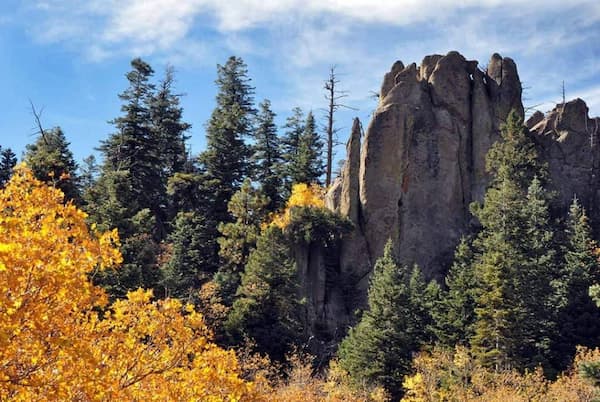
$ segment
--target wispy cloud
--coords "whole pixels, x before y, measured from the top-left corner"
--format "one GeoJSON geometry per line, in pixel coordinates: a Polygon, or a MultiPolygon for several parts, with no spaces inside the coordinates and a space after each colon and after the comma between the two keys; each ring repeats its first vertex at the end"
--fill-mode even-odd
{"type": "MultiPolygon", "coordinates": [[[[600,8],[594,0],[571,0],[567,8],[560,0],[464,0],[460,2],[453,0],[439,0],[434,7],[426,6],[422,0],[386,1],[358,0],[240,0],[233,2],[213,0],[90,0],[83,2],[76,0],[30,0],[30,10],[36,12],[42,23],[33,31],[37,37],[47,41],[70,41],[82,43],[89,41],[106,52],[119,51],[124,47],[143,49],[149,53],[166,51],[179,41],[190,38],[194,25],[202,24],[204,29],[225,35],[243,32],[259,27],[284,36],[296,32],[296,40],[304,44],[297,59],[318,56],[331,44],[330,35],[344,37],[343,33],[359,25],[370,24],[402,27],[426,24],[458,30],[474,25],[474,21],[486,21],[480,36],[472,38],[468,30],[462,37],[474,44],[489,41],[489,33],[506,34],[516,30],[527,32],[540,26],[556,29],[565,26],[565,20],[558,24],[544,22],[543,16],[556,10],[585,8],[579,23],[595,24],[600,17],[600,8]],[[516,17],[518,24],[502,25],[503,17],[508,13],[522,17],[516,17]],[[464,23],[456,24],[455,18],[460,16],[472,19],[464,23]],[[298,30],[297,26],[313,28],[311,30],[298,30]]],[[[548,41],[563,43],[568,38],[558,35],[548,41]]]]}
{"type": "MultiPolygon", "coordinates": [[[[497,51],[517,59],[525,82],[534,81],[537,88],[529,94],[534,101],[543,98],[561,76],[583,75],[580,71],[570,71],[577,65],[585,66],[599,57],[600,2],[595,0],[534,0],[437,0],[434,7],[422,0],[375,1],[369,0],[240,0],[229,2],[217,0],[39,0],[30,0],[22,11],[26,21],[36,21],[27,28],[37,40],[47,43],[63,43],[92,62],[118,56],[151,56],[177,63],[213,63],[214,55],[233,53],[268,60],[290,78],[289,92],[294,90],[297,98],[313,96],[307,89],[307,82],[320,85],[328,65],[336,64],[347,73],[357,102],[366,102],[369,91],[377,89],[382,74],[397,57],[406,63],[419,60],[426,54],[457,49],[470,58],[477,58],[484,64],[491,53],[497,51]],[[553,59],[558,61],[550,68],[544,64],[553,59]]],[[[598,73],[587,71],[587,77],[598,73]]]]}

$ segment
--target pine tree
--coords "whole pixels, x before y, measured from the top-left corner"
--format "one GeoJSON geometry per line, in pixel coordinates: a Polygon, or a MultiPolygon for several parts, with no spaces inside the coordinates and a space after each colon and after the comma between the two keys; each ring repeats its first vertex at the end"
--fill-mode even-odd
{"type": "Polygon", "coordinates": [[[82,160],[83,164],[80,167],[80,177],[81,189],[84,199],[87,199],[86,193],[90,191],[90,190],[94,185],[100,172],[100,168],[97,163],[94,155],[90,155],[82,160]]]}
{"type": "Polygon", "coordinates": [[[540,365],[550,371],[553,356],[552,344],[557,337],[557,319],[558,307],[562,304],[556,282],[562,279],[557,254],[558,245],[554,238],[554,230],[549,212],[550,193],[543,188],[539,179],[535,176],[527,190],[526,200],[523,212],[525,219],[525,233],[519,245],[524,256],[515,279],[515,289],[519,297],[519,307],[522,312],[519,335],[522,339],[519,353],[524,362],[523,367],[532,369],[540,365]]]}
{"type": "Polygon", "coordinates": [[[231,218],[227,210],[227,204],[234,193],[238,190],[249,171],[248,167],[249,149],[243,140],[252,134],[252,123],[255,112],[253,105],[253,99],[254,89],[249,83],[247,67],[241,58],[231,56],[225,65],[217,65],[218,75],[216,82],[219,91],[216,97],[217,106],[213,111],[207,126],[207,149],[201,156],[201,161],[205,167],[207,176],[214,181],[215,199],[215,217],[218,222],[229,222],[231,218]]]}
{"type": "Polygon", "coordinates": [[[148,107],[152,124],[153,135],[158,143],[160,166],[163,177],[162,182],[166,184],[167,178],[178,172],[183,171],[187,160],[186,141],[190,138],[186,133],[192,126],[182,120],[183,110],[180,105],[180,101],[181,95],[173,94],[173,89],[175,81],[173,68],[169,65],[165,71],[165,75],[159,84],[156,93],[151,96],[148,101],[148,107]]]}
{"type": "Polygon", "coordinates": [[[299,345],[301,340],[299,335],[303,333],[301,323],[301,302],[298,295],[299,285],[295,264],[291,258],[288,242],[281,229],[271,224],[261,235],[258,239],[256,249],[251,253],[245,270],[242,276],[242,282],[238,292],[238,297],[235,301],[226,323],[226,328],[235,341],[240,341],[247,337],[254,340],[259,350],[268,353],[273,359],[281,361],[293,345],[299,345]]]}
{"type": "Polygon", "coordinates": [[[13,169],[17,162],[16,156],[11,148],[2,149],[0,146],[0,187],[2,187],[9,181],[12,176],[13,169]]]}
{"type": "Polygon", "coordinates": [[[65,195],[65,200],[72,200],[76,203],[81,203],[81,196],[79,186],[79,180],[77,174],[77,164],[74,159],[73,155],[69,148],[69,143],[60,127],[56,127],[50,130],[46,130],[38,136],[35,143],[27,145],[24,160],[32,170],[36,178],[60,189],[65,195]]]}
{"type": "MultiPolygon", "coordinates": [[[[150,65],[138,58],[131,61],[132,69],[126,76],[130,86],[118,96],[123,102],[121,107],[122,115],[111,122],[117,129],[107,140],[103,141],[99,149],[103,155],[104,163],[101,176],[116,176],[122,188],[116,195],[118,202],[130,210],[128,214],[130,218],[142,209],[148,208],[158,220],[157,224],[162,225],[163,215],[161,207],[164,203],[164,198],[161,193],[164,185],[160,178],[159,156],[160,150],[152,129],[150,111],[148,107],[148,103],[152,96],[155,88],[150,79],[154,72],[150,65]]],[[[113,182],[103,177],[99,184],[107,185],[113,182]]],[[[104,189],[97,192],[101,195],[111,190],[104,189]]],[[[125,232],[120,235],[126,237],[133,233],[125,232]]],[[[100,204],[104,201],[100,199],[95,204],[100,204]]]]}
{"type": "Polygon", "coordinates": [[[312,112],[309,112],[307,116],[303,131],[299,141],[299,146],[297,158],[297,175],[294,180],[298,183],[315,183],[320,184],[324,169],[322,158],[322,152],[323,144],[316,130],[316,124],[312,112]]]}
{"type": "Polygon", "coordinates": [[[561,363],[563,367],[570,362],[575,353],[575,346],[580,345],[590,347],[600,347],[600,310],[589,295],[589,287],[600,282],[600,272],[594,251],[597,247],[591,235],[591,230],[584,210],[575,197],[570,208],[566,228],[567,239],[564,248],[564,270],[563,291],[567,304],[561,309],[559,318],[561,334],[561,339],[559,347],[559,356],[565,357],[561,363]]]}
{"type": "Polygon", "coordinates": [[[104,227],[118,228],[122,243],[123,267],[116,272],[108,272],[96,278],[96,282],[107,288],[112,296],[121,297],[128,291],[139,287],[155,289],[160,294],[159,282],[160,272],[158,265],[159,244],[166,234],[166,184],[161,165],[162,150],[158,132],[153,128],[151,111],[149,105],[154,95],[155,87],[150,80],[154,72],[149,64],[138,58],[131,61],[132,70],[126,74],[129,85],[119,97],[123,103],[121,107],[122,114],[111,122],[117,130],[107,140],[103,141],[99,149],[103,155],[103,164],[98,179],[87,195],[88,203],[86,207],[93,221],[104,227]]]}
{"type": "Polygon", "coordinates": [[[168,181],[168,193],[173,210],[179,211],[174,222],[174,229],[167,239],[169,245],[165,260],[161,268],[163,276],[162,285],[170,295],[180,298],[189,298],[196,303],[196,292],[202,284],[211,279],[219,267],[217,240],[219,233],[217,229],[218,223],[213,212],[215,201],[211,182],[201,170],[191,169],[186,173],[176,173],[168,181]]]}
{"type": "Polygon", "coordinates": [[[267,213],[267,207],[269,200],[258,190],[253,189],[250,179],[246,179],[239,191],[234,194],[228,205],[228,210],[235,219],[235,222],[222,223],[217,227],[222,235],[218,240],[219,246],[219,253],[222,262],[214,279],[220,288],[222,299],[228,305],[232,304],[234,295],[240,284],[240,276],[246,265],[249,255],[254,249],[267,213]]]}
{"type": "Polygon", "coordinates": [[[165,288],[168,296],[187,300],[195,303],[195,295],[201,284],[209,280],[216,267],[214,266],[215,260],[212,256],[215,246],[215,238],[206,226],[213,223],[200,213],[181,211],[176,217],[173,231],[166,240],[171,244],[170,257],[163,266],[163,279],[161,283],[165,288]]]}
{"type": "Polygon", "coordinates": [[[340,345],[338,353],[341,367],[348,371],[353,379],[358,383],[382,385],[390,392],[396,401],[401,394],[403,377],[410,372],[412,353],[417,351],[422,342],[426,339],[425,330],[427,320],[424,302],[426,298],[424,282],[417,267],[412,271],[397,264],[392,255],[392,244],[388,241],[382,257],[378,259],[375,265],[368,293],[368,310],[364,312],[360,322],[352,329],[340,345]]]}
{"type": "Polygon", "coordinates": [[[305,130],[305,121],[304,114],[301,108],[295,107],[292,111],[292,115],[287,118],[284,128],[286,129],[282,142],[282,150],[283,158],[285,163],[284,182],[287,192],[285,199],[288,196],[293,184],[303,183],[301,176],[301,168],[299,160],[301,139],[305,130]]]}
{"type": "Polygon", "coordinates": [[[268,210],[272,212],[277,210],[282,206],[284,198],[281,190],[283,185],[282,170],[282,161],[280,145],[280,140],[277,135],[277,129],[274,122],[275,114],[271,109],[271,104],[269,100],[264,100],[259,106],[259,112],[256,118],[256,128],[253,135],[255,142],[253,149],[252,161],[254,166],[254,176],[261,186],[261,190],[269,199],[268,210]]]}
{"type": "Polygon", "coordinates": [[[538,163],[535,150],[522,121],[515,112],[511,112],[502,130],[502,140],[492,146],[487,158],[488,171],[493,175],[491,185],[485,195],[483,206],[473,204],[472,211],[483,226],[474,243],[479,252],[474,265],[475,278],[478,286],[476,300],[474,332],[471,341],[476,356],[481,363],[497,370],[518,367],[522,368],[533,367],[539,363],[547,364],[551,353],[550,346],[555,319],[550,307],[556,300],[556,292],[551,282],[558,276],[558,269],[555,263],[555,247],[549,220],[547,196],[539,178],[546,177],[544,167],[538,163]]]}
{"type": "Polygon", "coordinates": [[[440,343],[449,347],[453,347],[459,344],[465,345],[473,335],[473,325],[475,317],[476,284],[473,269],[474,256],[471,246],[463,236],[456,250],[453,263],[445,279],[447,291],[443,292],[442,299],[438,309],[431,310],[435,320],[435,330],[436,336],[440,343]]]}

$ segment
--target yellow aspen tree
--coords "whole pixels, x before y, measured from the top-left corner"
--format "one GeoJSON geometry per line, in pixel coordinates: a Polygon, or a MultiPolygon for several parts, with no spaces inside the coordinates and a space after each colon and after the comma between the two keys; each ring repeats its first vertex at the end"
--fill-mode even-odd
{"type": "Polygon", "coordinates": [[[268,387],[243,380],[235,353],[221,349],[211,342],[211,335],[201,315],[193,307],[171,299],[152,301],[152,292],[140,289],[128,294],[127,298],[108,305],[106,295],[102,289],[92,284],[90,278],[96,271],[116,266],[121,262],[116,231],[101,233],[85,224],[86,215],[70,203],[63,204],[63,193],[35,179],[26,167],[20,166],[0,194],[0,400],[23,401],[98,401],[121,400],[156,401],[178,400],[227,401],[248,401],[265,400],[268,387]]]}

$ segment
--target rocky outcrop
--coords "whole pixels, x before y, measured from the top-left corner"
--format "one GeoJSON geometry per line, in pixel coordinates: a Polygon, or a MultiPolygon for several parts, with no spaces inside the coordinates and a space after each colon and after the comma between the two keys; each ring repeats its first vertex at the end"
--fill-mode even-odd
{"type": "MultiPolygon", "coordinates": [[[[415,63],[406,66],[398,60],[385,76],[381,89],[379,104],[363,138],[359,123],[356,119],[347,147],[347,156],[341,177],[335,181],[327,196],[327,206],[351,219],[355,227],[353,234],[343,237],[336,257],[341,280],[328,290],[332,295],[354,293],[351,298],[345,297],[345,308],[326,307],[330,312],[339,316],[329,318],[328,327],[336,328],[350,321],[348,316],[355,308],[364,305],[369,276],[374,262],[382,254],[385,243],[391,238],[398,261],[409,265],[418,264],[428,278],[441,278],[450,264],[454,250],[462,235],[468,232],[474,221],[468,206],[474,201],[482,201],[489,179],[485,166],[485,157],[492,144],[500,138],[500,127],[512,109],[523,117],[524,111],[521,101],[521,85],[515,63],[509,58],[493,54],[485,70],[478,67],[478,62],[466,59],[456,51],[444,55],[426,56],[418,67],[415,63]]],[[[590,119],[584,102],[579,99],[558,106],[547,114],[536,112],[527,121],[541,158],[547,162],[552,184],[558,196],[555,208],[565,212],[574,196],[578,196],[595,222],[600,222],[600,202],[598,138],[600,131],[600,118],[590,119]]]]}
{"type": "MultiPolygon", "coordinates": [[[[469,204],[483,195],[487,181],[484,166],[487,149],[499,136],[499,126],[512,108],[523,114],[523,108],[520,101],[521,87],[514,61],[493,54],[487,71],[479,70],[477,61],[468,61],[456,51],[445,55],[427,56],[418,67],[414,63],[404,67],[403,63],[397,61],[386,75],[381,89],[380,103],[366,132],[361,151],[358,175],[350,179],[358,183],[359,220],[353,242],[364,244],[363,258],[358,258],[356,253],[341,256],[342,271],[351,272],[358,278],[367,278],[373,261],[380,255],[387,240],[392,239],[397,257],[404,263],[420,265],[429,277],[439,276],[447,264],[460,237],[465,231],[470,221],[469,204]]],[[[350,203],[341,197],[338,205],[350,203]]],[[[340,184],[343,189],[347,179],[343,177],[340,184]]],[[[364,287],[366,283],[363,279],[358,287],[364,287]]],[[[359,250],[354,243],[351,249],[359,250]]]]}
{"type": "Polygon", "coordinates": [[[534,136],[540,156],[547,164],[551,181],[551,189],[557,194],[557,206],[563,214],[576,196],[584,206],[593,223],[600,223],[600,211],[598,207],[600,199],[600,155],[598,145],[600,133],[600,118],[589,118],[588,109],[584,101],[580,99],[576,99],[557,106],[540,119],[540,113],[535,114],[526,122],[534,136]]]}

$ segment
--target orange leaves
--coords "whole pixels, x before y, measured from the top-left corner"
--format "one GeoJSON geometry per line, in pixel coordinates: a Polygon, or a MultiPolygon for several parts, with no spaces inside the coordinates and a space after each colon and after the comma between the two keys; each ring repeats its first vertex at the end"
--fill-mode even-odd
{"type": "Polygon", "coordinates": [[[202,316],[191,306],[184,306],[177,300],[152,301],[151,291],[138,290],[108,307],[105,292],[89,282],[89,275],[96,270],[115,266],[121,262],[116,231],[100,233],[85,224],[85,213],[70,204],[64,205],[62,193],[37,181],[25,167],[21,165],[0,195],[0,400],[34,401],[41,400],[259,400],[253,384],[242,380],[235,355],[212,344],[202,316]]]}
{"type": "Polygon", "coordinates": [[[324,191],[322,188],[315,184],[308,185],[303,183],[293,185],[291,195],[286,204],[286,208],[281,213],[274,215],[270,224],[278,227],[282,229],[286,227],[290,223],[291,215],[291,210],[295,207],[311,207],[322,208],[325,206],[324,201],[324,191]]]}

